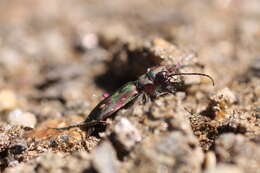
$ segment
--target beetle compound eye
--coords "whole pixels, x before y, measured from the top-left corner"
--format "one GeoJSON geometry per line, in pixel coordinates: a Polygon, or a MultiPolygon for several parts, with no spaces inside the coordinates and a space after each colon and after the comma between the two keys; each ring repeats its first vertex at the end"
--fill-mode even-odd
{"type": "Polygon", "coordinates": [[[155,80],[159,82],[163,82],[167,80],[168,80],[168,78],[167,71],[161,71],[163,72],[159,72],[156,76],[156,79],[155,80]]]}
{"type": "Polygon", "coordinates": [[[168,71],[162,71],[158,73],[157,74],[154,82],[156,86],[157,85],[162,87],[162,88],[166,89],[166,87],[170,85],[170,79],[168,71]]]}

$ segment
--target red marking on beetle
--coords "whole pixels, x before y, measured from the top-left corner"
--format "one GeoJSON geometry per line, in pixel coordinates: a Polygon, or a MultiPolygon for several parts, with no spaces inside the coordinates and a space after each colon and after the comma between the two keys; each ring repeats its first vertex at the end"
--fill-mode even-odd
{"type": "Polygon", "coordinates": [[[156,86],[152,84],[148,84],[144,86],[144,90],[148,93],[153,93],[154,89],[155,91],[156,86]]]}
{"type": "Polygon", "coordinates": [[[111,95],[108,93],[103,93],[102,97],[105,98],[109,97],[111,95]]]}

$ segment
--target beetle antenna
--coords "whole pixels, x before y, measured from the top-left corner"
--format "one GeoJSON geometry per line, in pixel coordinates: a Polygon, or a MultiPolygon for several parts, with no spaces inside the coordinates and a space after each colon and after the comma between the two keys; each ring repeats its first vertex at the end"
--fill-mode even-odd
{"type": "Polygon", "coordinates": [[[170,75],[172,78],[172,76],[183,75],[195,75],[204,76],[210,79],[214,87],[215,82],[214,84],[214,79],[210,76],[206,74],[202,73],[175,73],[170,75]]]}

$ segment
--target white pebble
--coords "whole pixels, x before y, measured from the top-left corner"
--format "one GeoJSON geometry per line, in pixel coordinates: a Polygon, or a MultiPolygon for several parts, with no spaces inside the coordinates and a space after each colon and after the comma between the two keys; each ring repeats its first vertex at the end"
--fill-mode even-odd
{"type": "Polygon", "coordinates": [[[34,114],[33,114],[29,112],[24,112],[19,109],[17,109],[15,110],[10,112],[7,116],[7,120],[10,124],[15,125],[20,125],[28,127],[34,128],[37,122],[37,120],[34,114]]]}
{"type": "Polygon", "coordinates": [[[7,89],[4,89],[0,91],[0,111],[6,111],[14,109],[17,105],[17,101],[15,93],[11,90],[7,89]]]}

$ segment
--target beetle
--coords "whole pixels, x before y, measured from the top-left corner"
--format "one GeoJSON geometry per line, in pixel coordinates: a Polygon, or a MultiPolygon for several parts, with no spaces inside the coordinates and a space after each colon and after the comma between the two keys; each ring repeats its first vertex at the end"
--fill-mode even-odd
{"type": "Polygon", "coordinates": [[[60,128],[54,128],[60,130],[64,130],[69,129],[75,127],[83,127],[89,129],[94,126],[101,124],[106,124],[106,119],[122,108],[127,104],[131,102],[143,94],[143,101],[146,102],[150,100],[153,100],[162,95],[168,94],[169,93],[174,94],[179,87],[183,85],[183,80],[173,77],[177,76],[188,75],[197,75],[204,76],[210,79],[214,86],[214,81],[212,77],[206,74],[202,73],[183,73],[179,70],[185,66],[179,65],[157,66],[147,69],[147,72],[139,77],[137,80],[126,83],[113,94],[103,99],[90,113],[86,120],[78,124],[60,128]]]}

